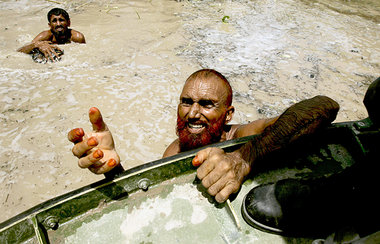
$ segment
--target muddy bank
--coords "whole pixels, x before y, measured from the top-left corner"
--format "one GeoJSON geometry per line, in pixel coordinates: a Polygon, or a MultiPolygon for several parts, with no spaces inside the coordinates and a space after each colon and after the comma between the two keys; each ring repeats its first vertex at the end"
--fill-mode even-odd
{"type": "Polygon", "coordinates": [[[376,1],[318,1],[185,1],[179,2],[166,0],[142,1],[72,1],[59,4],[49,1],[3,1],[0,5],[0,75],[0,118],[2,125],[0,132],[0,193],[0,204],[4,214],[0,216],[0,222],[46,200],[103,178],[77,168],[77,162],[71,153],[71,145],[66,138],[67,131],[75,127],[90,129],[87,114],[88,108],[98,106],[114,135],[124,168],[128,168],[159,158],[168,144],[176,138],[175,132],[176,108],[180,89],[187,76],[199,68],[214,68],[226,75],[234,88],[234,104],[237,110],[233,123],[240,123],[277,115],[294,102],[320,94],[327,95],[339,102],[342,108],[336,121],[363,119],[367,116],[362,100],[368,84],[380,75],[380,45],[378,41],[380,33],[380,4],[376,1]],[[41,31],[47,29],[46,13],[53,7],[61,7],[67,9],[71,17],[72,27],[86,35],[87,45],[72,44],[63,46],[65,53],[61,62],[52,64],[36,64],[26,55],[14,51],[19,47],[29,42],[41,31]]]}

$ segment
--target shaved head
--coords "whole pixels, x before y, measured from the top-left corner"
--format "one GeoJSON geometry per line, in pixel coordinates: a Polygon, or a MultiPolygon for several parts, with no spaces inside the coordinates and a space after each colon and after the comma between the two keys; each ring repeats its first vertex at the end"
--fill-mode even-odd
{"type": "Polygon", "coordinates": [[[232,90],[230,84],[224,76],[215,70],[209,69],[202,69],[192,74],[186,81],[180,96],[180,102],[178,106],[177,129],[177,135],[179,136],[180,150],[185,151],[214,143],[220,141],[224,132],[225,125],[231,120],[234,110],[232,103],[232,90]]]}
{"type": "Polygon", "coordinates": [[[197,71],[190,75],[186,81],[186,83],[190,81],[201,80],[220,82],[225,90],[225,95],[226,93],[225,99],[225,103],[226,107],[231,106],[233,97],[232,89],[229,82],[228,81],[222,74],[215,70],[211,69],[202,69],[197,71]]]}

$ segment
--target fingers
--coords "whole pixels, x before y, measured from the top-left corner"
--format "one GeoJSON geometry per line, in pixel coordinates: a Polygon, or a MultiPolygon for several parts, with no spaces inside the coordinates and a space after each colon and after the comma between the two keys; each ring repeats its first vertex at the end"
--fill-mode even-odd
{"type": "Polygon", "coordinates": [[[109,153],[105,153],[101,150],[99,148],[88,155],[79,159],[78,163],[79,167],[83,168],[87,168],[92,172],[96,174],[102,174],[106,173],[111,170],[115,167],[120,164],[120,159],[118,155],[113,153],[111,157],[109,153]]]}
{"type": "Polygon", "coordinates": [[[70,142],[77,143],[82,141],[84,136],[84,130],[81,128],[76,128],[68,132],[68,139],[70,142]]]}
{"type": "Polygon", "coordinates": [[[206,149],[199,151],[196,157],[200,165],[197,171],[197,174],[198,178],[202,180],[205,176],[206,176],[212,171],[213,171],[217,164],[222,160],[222,156],[224,153],[223,149],[217,148],[206,148],[206,149]]]}
{"type": "Polygon", "coordinates": [[[49,58],[52,62],[56,62],[55,61],[54,57],[57,57],[58,59],[59,55],[55,52],[55,49],[59,49],[60,50],[57,46],[51,45],[51,42],[41,41],[42,42],[38,42],[38,45],[37,43],[39,49],[44,55],[48,60],[49,58]]]}
{"type": "Polygon", "coordinates": [[[93,128],[93,133],[88,134],[84,132],[82,128],[78,128],[71,130],[68,134],[68,139],[75,144],[72,149],[72,153],[79,158],[78,163],[79,167],[83,168],[87,168],[92,172],[96,174],[104,174],[120,164],[120,159],[114,147],[113,139],[111,133],[103,120],[99,109],[92,107],[89,111],[89,118],[93,128]]]}
{"type": "MultiPolygon", "coordinates": [[[[93,107],[89,109],[89,118],[95,132],[104,131],[106,128],[105,122],[104,124],[100,111],[97,108],[93,107]]],[[[77,143],[82,141],[85,134],[83,129],[81,128],[75,128],[68,133],[68,140],[74,143],[77,143]]]]}
{"type": "Polygon", "coordinates": [[[56,48],[59,49],[55,46],[54,45],[52,49],[51,47],[51,53],[53,57],[54,60],[54,57],[59,58],[59,56],[55,51],[56,48]]]}
{"type": "Polygon", "coordinates": [[[204,181],[210,176],[208,176],[202,180],[202,184],[206,189],[207,187],[207,191],[211,196],[215,196],[215,200],[220,203],[221,203],[227,200],[231,194],[235,193],[239,190],[241,183],[238,178],[234,177],[236,176],[230,173],[226,173],[228,174],[223,175],[218,178],[212,178],[209,183],[204,181]],[[212,186],[205,186],[211,182],[212,182],[212,186]]]}
{"type": "Polygon", "coordinates": [[[54,46],[54,49],[59,51],[63,53],[62,49],[57,46],[54,46]]]}
{"type": "Polygon", "coordinates": [[[51,60],[52,62],[56,61],[54,59],[53,52],[55,53],[53,49],[49,46],[47,47],[40,48],[40,49],[46,58],[51,60]]]}
{"type": "Polygon", "coordinates": [[[201,180],[203,185],[211,196],[215,196],[215,200],[220,203],[226,201],[231,194],[237,192],[239,189],[245,176],[249,173],[250,170],[245,161],[229,153],[226,154],[221,148],[208,148],[198,152],[196,156],[193,160],[193,165],[200,165],[197,171],[197,177],[201,180]]]}
{"type": "Polygon", "coordinates": [[[216,195],[215,196],[215,200],[220,203],[222,203],[226,201],[229,197],[231,194],[235,193],[239,190],[240,186],[239,184],[235,184],[231,183],[232,184],[228,184],[216,195]]]}
{"type": "Polygon", "coordinates": [[[96,107],[92,107],[91,109],[90,107],[89,114],[90,122],[92,123],[93,129],[96,132],[102,131],[106,130],[106,126],[102,118],[102,116],[100,112],[96,107]]]}
{"type": "Polygon", "coordinates": [[[120,159],[117,157],[115,158],[111,158],[105,162],[99,165],[93,165],[88,168],[92,173],[99,174],[103,174],[108,172],[114,168],[120,163],[120,159]]]}
{"type": "Polygon", "coordinates": [[[51,51],[49,50],[48,50],[44,52],[45,57],[49,59],[53,62],[54,62],[54,59],[51,51]]]}
{"type": "Polygon", "coordinates": [[[215,200],[220,203],[221,203],[227,200],[231,194],[235,193],[239,190],[241,183],[237,179],[233,179],[225,177],[226,178],[221,178],[208,188],[207,192],[212,196],[215,196],[215,200]]]}
{"type": "Polygon", "coordinates": [[[72,153],[77,157],[79,158],[93,148],[98,145],[98,142],[96,138],[95,137],[91,137],[87,139],[78,143],[76,143],[72,149],[72,153]]]}
{"type": "Polygon", "coordinates": [[[209,188],[212,186],[220,179],[228,173],[228,167],[226,166],[221,166],[217,165],[219,166],[213,170],[208,174],[202,178],[199,177],[201,177],[203,176],[199,176],[197,171],[198,178],[199,178],[202,180],[202,185],[207,188],[209,188]]]}
{"type": "Polygon", "coordinates": [[[215,199],[219,202],[223,202],[227,199],[229,195],[233,193],[239,188],[240,184],[239,180],[240,178],[235,175],[230,169],[229,165],[224,164],[216,170],[213,171],[205,177],[202,181],[202,185],[206,188],[208,193],[212,196],[216,197],[215,199]]]}
{"type": "Polygon", "coordinates": [[[207,149],[200,150],[197,154],[193,159],[192,162],[193,166],[197,167],[201,165],[209,156],[210,152],[216,148],[205,148],[207,149]]]}
{"type": "Polygon", "coordinates": [[[58,55],[52,47],[55,47],[53,46],[48,46],[50,47],[46,48],[46,52],[45,50],[44,53],[45,57],[50,59],[53,62],[57,61],[53,58],[56,57],[58,58],[59,57],[58,55]]]}
{"type": "Polygon", "coordinates": [[[83,168],[87,168],[91,166],[92,165],[98,166],[102,166],[104,164],[98,161],[103,158],[104,154],[103,154],[102,150],[98,149],[96,150],[85,157],[80,158],[78,161],[78,163],[79,167],[83,168]]]}

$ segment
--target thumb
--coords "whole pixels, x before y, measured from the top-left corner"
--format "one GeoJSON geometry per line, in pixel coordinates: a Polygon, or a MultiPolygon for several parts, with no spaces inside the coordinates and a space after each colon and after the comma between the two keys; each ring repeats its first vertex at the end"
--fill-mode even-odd
{"type": "Polygon", "coordinates": [[[92,124],[93,130],[97,132],[106,130],[106,126],[102,118],[102,116],[98,108],[94,107],[91,107],[89,111],[89,117],[90,121],[92,124]]]}
{"type": "Polygon", "coordinates": [[[213,148],[205,148],[207,149],[200,150],[193,159],[192,162],[193,166],[197,167],[201,165],[208,157],[212,149],[213,148]]]}

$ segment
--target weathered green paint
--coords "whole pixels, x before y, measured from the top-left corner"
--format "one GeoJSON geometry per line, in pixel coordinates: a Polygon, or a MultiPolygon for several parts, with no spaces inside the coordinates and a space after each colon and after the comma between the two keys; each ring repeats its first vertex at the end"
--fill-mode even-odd
{"type": "MultiPolygon", "coordinates": [[[[240,214],[240,206],[242,198],[250,188],[258,184],[289,177],[313,177],[337,172],[361,160],[368,150],[368,145],[371,141],[371,135],[379,133],[378,129],[371,130],[371,120],[367,119],[362,121],[336,124],[324,132],[320,133],[317,137],[274,154],[261,164],[256,166],[255,181],[249,180],[245,182],[240,192],[232,203],[239,216],[242,227],[242,231],[237,231],[233,219],[222,205],[216,206],[207,202],[207,194],[196,179],[195,174],[195,168],[191,165],[191,161],[197,150],[154,161],[124,172],[113,179],[106,179],[45,202],[5,222],[0,225],[0,243],[46,242],[59,243],[68,242],[67,238],[81,238],[94,233],[82,233],[81,229],[83,225],[104,226],[92,231],[99,235],[115,238],[119,241],[126,237],[120,234],[120,226],[117,226],[115,219],[103,220],[108,216],[118,213],[126,217],[154,198],[162,201],[168,196],[173,197],[173,192],[179,187],[187,187],[196,186],[196,191],[191,190],[192,194],[199,192],[205,196],[197,200],[207,215],[207,219],[197,225],[188,224],[184,227],[171,229],[167,233],[166,239],[175,236],[182,239],[187,235],[196,233],[199,240],[214,242],[228,242],[235,239],[243,241],[263,240],[288,240],[281,237],[261,232],[246,225],[240,214]],[[57,230],[50,230],[44,223],[48,217],[54,217],[60,222],[57,230]],[[149,191],[140,190],[139,183],[143,179],[147,179],[150,184],[149,191]],[[269,165],[273,165],[272,171],[268,171],[269,165]],[[228,224],[229,230],[223,227],[228,224]]],[[[192,213],[184,211],[192,208],[191,200],[174,199],[171,203],[173,209],[182,214],[187,216],[192,213]]],[[[228,141],[215,145],[230,151],[249,140],[253,140],[255,136],[228,141]]],[[[149,234],[149,230],[154,231],[157,227],[144,227],[148,231],[142,240],[149,241],[159,237],[153,232],[149,234]]],[[[311,240],[304,239],[290,240],[300,243],[311,240]]],[[[163,225],[162,219],[155,219],[156,224],[163,225]]],[[[174,216],[166,216],[171,221],[175,221],[174,216]]]]}

